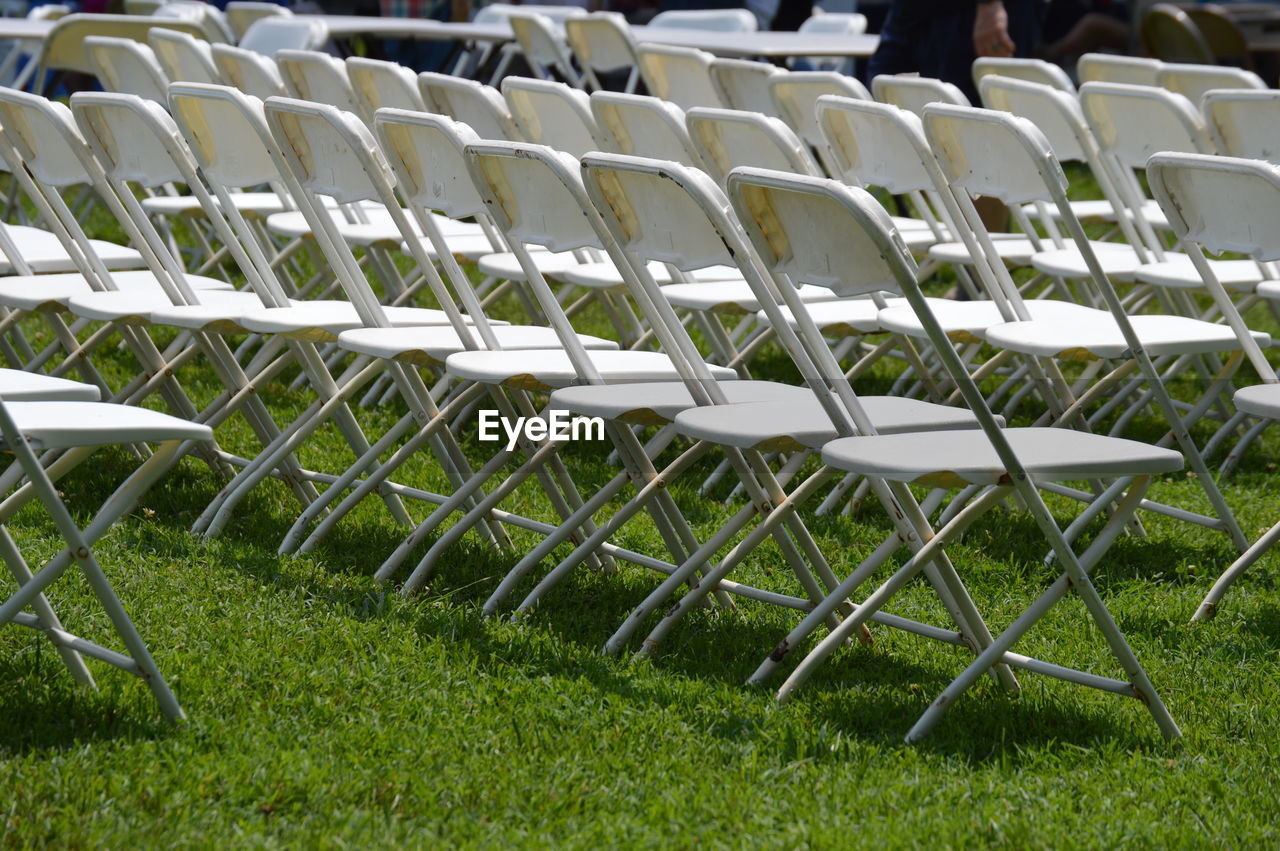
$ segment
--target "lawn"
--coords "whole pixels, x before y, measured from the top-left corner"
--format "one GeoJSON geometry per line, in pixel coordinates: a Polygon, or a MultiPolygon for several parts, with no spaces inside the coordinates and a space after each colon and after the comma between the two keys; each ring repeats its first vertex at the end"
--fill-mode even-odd
{"type": "MultiPolygon", "coordinates": [[[[754,604],[696,611],[649,662],[607,658],[599,650],[621,619],[655,585],[655,574],[629,566],[614,574],[580,571],[521,622],[481,617],[480,605],[534,535],[515,532],[516,555],[488,549],[472,536],[452,548],[423,594],[404,598],[371,574],[403,535],[380,504],[369,500],[311,555],[279,557],[275,548],[298,511],[283,485],[271,481],[244,503],[221,538],[199,539],[187,530],[220,484],[204,464],[187,458],[97,548],[113,582],[191,719],[181,726],[165,724],[143,683],[95,665],[101,692],[76,690],[50,645],[24,630],[0,630],[0,820],[4,845],[61,847],[490,845],[643,846],[1015,845],[1020,846],[1276,846],[1280,782],[1280,552],[1264,559],[1232,590],[1215,621],[1189,626],[1196,604],[1234,552],[1223,535],[1147,514],[1147,537],[1121,538],[1095,573],[1100,590],[1186,735],[1180,746],[1166,745],[1140,704],[1026,673],[1016,698],[986,679],[970,690],[922,745],[901,744],[910,723],[967,661],[963,651],[878,627],[874,646],[851,645],[838,652],[785,707],[743,681],[796,620],[795,613],[754,604]]],[[[992,513],[949,551],[993,629],[1004,626],[1055,577],[1033,524],[1023,515],[992,513]]],[[[1255,536],[1280,516],[1280,431],[1257,443],[1225,489],[1248,535],[1255,536]]],[[[1016,648],[1024,653],[1119,672],[1077,601],[1063,603],[1016,648]]],[[[891,528],[880,509],[869,505],[851,517],[806,517],[837,573],[848,572],[891,528]]],[[[107,453],[60,485],[73,508],[85,518],[133,463],[124,452],[107,453]]],[[[713,458],[679,481],[674,494],[704,536],[739,508],[724,484],[708,500],[695,491],[713,458]]],[[[101,638],[105,621],[77,580],[60,585],[53,599],[68,627],[101,638]]],[[[587,493],[616,474],[599,444],[568,448],[575,479],[587,493]]],[[[779,553],[771,544],[757,552],[734,578],[784,590],[793,588],[779,553]]],[[[50,554],[57,543],[47,518],[29,508],[12,527],[28,551],[50,554]]],[[[336,434],[326,430],[302,453],[309,466],[340,471],[347,459],[336,434]]],[[[945,614],[925,586],[916,582],[891,610],[944,624],[945,614]]],[[[286,376],[262,392],[282,422],[310,401],[286,376]]],[[[1155,483],[1154,497],[1204,509],[1200,489],[1180,475],[1155,483]]],[[[626,547],[661,553],[652,525],[636,521],[618,537],[626,547]]],[[[504,507],[549,520],[535,487],[524,487],[504,507]]],[[[369,434],[387,428],[403,411],[397,404],[359,412],[369,434]]],[[[444,489],[442,478],[423,455],[400,480],[444,489]]],[[[194,397],[214,396],[213,375],[196,365],[181,375],[194,397]]],[[[218,434],[228,449],[252,450],[235,421],[218,434]]],[[[105,350],[100,361],[119,376],[131,368],[127,354],[105,350]]],[[[789,366],[769,352],[756,372],[786,378],[789,366]]],[[[490,450],[467,425],[462,440],[477,461],[490,450]]],[[[1143,420],[1133,433],[1157,438],[1160,425],[1143,420]]],[[[1073,507],[1058,499],[1050,505],[1066,519],[1073,507]]]]}

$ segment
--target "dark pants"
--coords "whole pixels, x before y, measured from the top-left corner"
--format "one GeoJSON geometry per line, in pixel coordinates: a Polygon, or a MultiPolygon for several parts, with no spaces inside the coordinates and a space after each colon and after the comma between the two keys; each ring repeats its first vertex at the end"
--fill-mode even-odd
{"type": "MultiPolygon", "coordinates": [[[[913,4],[893,3],[881,30],[879,47],[868,63],[869,78],[884,74],[917,72],[923,76],[938,78],[957,85],[975,105],[980,102],[971,77],[971,66],[975,58],[972,36],[977,4],[957,2],[955,9],[938,14],[914,14],[910,8],[913,4]]],[[[1043,9],[1042,0],[1003,0],[1009,19],[1009,34],[1015,45],[1017,57],[1030,57],[1039,42],[1043,9]]]]}

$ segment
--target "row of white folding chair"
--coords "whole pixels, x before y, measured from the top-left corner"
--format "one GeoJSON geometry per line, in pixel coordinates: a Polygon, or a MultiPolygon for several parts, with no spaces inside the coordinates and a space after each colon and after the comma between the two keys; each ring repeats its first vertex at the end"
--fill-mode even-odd
{"type": "MultiPolygon", "coordinates": [[[[628,224],[625,228],[615,219],[613,236],[629,240],[625,247],[635,255],[632,265],[638,276],[649,261],[659,256],[671,257],[678,253],[682,264],[691,266],[727,253],[742,259],[752,255],[740,242],[726,252],[723,241],[718,252],[707,246],[707,224],[698,224],[697,218],[676,203],[676,192],[694,187],[704,193],[714,193],[714,185],[676,164],[595,155],[586,159],[588,171],[597,170],[608,178],[588,185],[607,199],[607,203],[596,204],[602,215],[608,211],[628,224]],[[632,177],[656,175],[647,186],[632,177]]],[[[504,203],[512,209],[528,209],[528,202],[518,203],[521,189],[537,188],[539,198],[548,197],[550,180],[544,177],[541,182],[528,173],[538,159],[537,152],[511,145],[488,144],[475,147],[476,158],[473,163],[477,175],[483,174],[486,179],[482,185],[497,203],[504,203]]],[[[813,274],[803,265],[811,251],[788,251],[784,259],[780,257],[784,269],[791,271],[802,269],[796,277],[829,281],[828,286],[841,286],[831,276],[836,269],[850,275],[865,268],[863,262],[850,260],[849,253],[858,253],[855,246],[850,244],[850,231],[839,230],[838,242],[828,246],[828,250],[843,252],[838,258],[815,264],[813,274]]],[[[813,248],[811,229],[819,222],[830,223],[827,215],[802,215],[803,228],[787,228],[788,243],[813,248]]],[[[1135,467],[1165,468],[1180,463],[1176,453],[1145,451],[1145,460],[1134,463],[1135,467]]],[[[879,291],[889,279],[882,275],[872,275],[840,288],[854,295],[864,287],[879,291]]],[[[724,215],[726,207],[722,200],[704,204],[701,215],[724,215]]],[[[1131,676],[1141,677],[1130,655],[1113,643],[1131,676]]],[[[1167,735],[1176,736],[1176,729],[1163,713],[1157,710],[1156,715],[1167,735]]],[[[1064,558],[1073,577],[1085,574],[1068,552],[1064,554],[1071,560],[1064,558]]],[[[986,662],[978,670],[983,671],[1001,659],[1001,652],[983,655],[986,662]]],[[[1096,438],[1090,445],[1096,453],[1103,447],[1121,446],[1109,443],[1107,438],[1096,438]]],[[[721,227],[711,231],[713,240],[726,240],[731,230],[721,227]]],[[[519,223],[506,226],[515,243],[520,237],[519,223]]],[[[1094,613],[1102,618],[1105,629],[1109,625],[1094,603],[1101,604],[1095,597],[1089,600],[1094,613]]],[[[793,201],[788,206],[772,209],[777,214],[784,210],[795,215],[796,208],[793,201]]],[[[773,174],[775,180],[800,182],[805,179],[773,174]]],[[[769,237],[762,237],[757,244],[758,249],[774,244],[769,237]]],[[[778,227],[778,215],[768,218],[770,231],[778,227]]],[[[543,163],[554,165],[553,155],[543,154],[543,163]]],[[[1086,559],[1086,563],[1095,559],[1099,548],[1095,547],[1086,559]]],[[[682,570],[667,585],[689,575],[682,570]]],[[[704,588],[717,587],[712,583],[705,583],[698,586],[699,595],[704,588]]],[[[1059,596],[1068,586],[1064,580],[1056,590],[1059,596]]],[[[1048,513],[1042,507],[1037,519],[1048,519],[1048,513]]],[[[563,164],[558,178],[567,183],[563,164]]],[[[1011,449],[1007,456],[1002,452],[1002,458],[1017,458],[1011,449]]],[[[561,391],[559,396],[566,398],[574,391],[561,391]]],[[[718,571],[709,578],[720,579],[724,574],[718,571]]],[[[870,431],[865,418],[858,425],[870,431]]],[[[541,239],[551,239],[543,227],[541,239]]],[[[527,232],[526,238],[539,238],[535,233],[527,232]]],[[[919,478],[918,469],[907,480],[919,478]]],[[[1111,535],[1119,531],[1118,526],[1108,530],[1111,535]]],[[[1131,499],[1125,513],[1137,502],[1131,499]]],[[[1060,439],[1063,434],[1053,434],[1050,439],[1060,439]]],[[[880,246],[876,250],[883,256],[885,249],[880,246]]],[[[1132,448],[1128,448],[1131,460],[1135,457],[1132,448]]],[[[883,464],[875,473],[884,474],[883,464]]],[[[738,209],[760,209],[749,205],[738,209]]],[[[749,279],[754,276],[744,267],[749,279]]],[[[793,197],[796,189],[789,187],[793,197]]],[[[1028,438],[1027,446],[1035,442],[1028,438]]],[[[948,346],[943,339],[939,345],[948,346]]],[[[988,419],[994,429],[994,420],[988,419]]]]}

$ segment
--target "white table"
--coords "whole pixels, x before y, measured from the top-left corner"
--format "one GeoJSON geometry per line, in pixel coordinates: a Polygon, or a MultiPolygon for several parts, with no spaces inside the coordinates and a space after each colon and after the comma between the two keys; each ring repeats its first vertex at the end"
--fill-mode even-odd
{"type": "MultiPolygon", "coordinates": [[[[639,26],[631,29],[637,41],[699,48],[717,55],[738,57],[755,56],[774,59],[804,56],[839,56],[860,57],[871,56],[878,44],[878,35],[851,36],[786,32],[725,33],[702,30],[639,26]]],[[[359,36],[429,40],[503,42],[513,39],[510,27],[504,24],[447,23],[421,19],[321,15],[300,17],[324,21],[333,37],[341,39],[359,36]]]]}

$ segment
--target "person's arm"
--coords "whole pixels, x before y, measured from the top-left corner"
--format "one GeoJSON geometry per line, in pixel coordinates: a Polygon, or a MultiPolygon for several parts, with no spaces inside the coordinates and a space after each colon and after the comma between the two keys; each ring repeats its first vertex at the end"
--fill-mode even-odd
{"type": "Polygon", "coordinates": [[[980,0],[977,6],[973,35],[973,41],[976,56],[1013,57],[1016,46],[1008,34],[1008,15],[1002,0],[980,0]]]}

